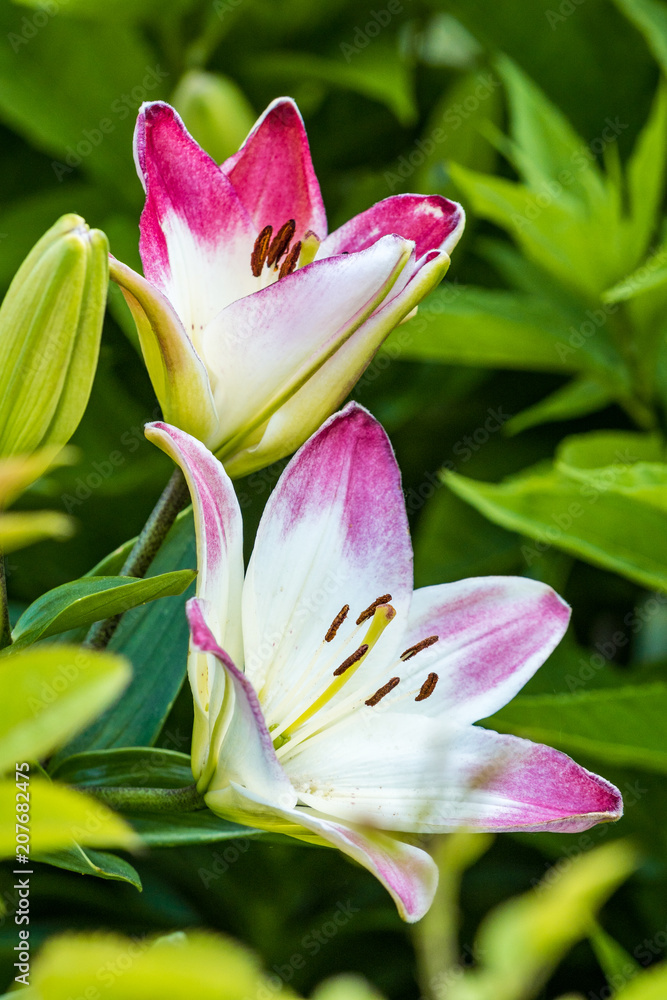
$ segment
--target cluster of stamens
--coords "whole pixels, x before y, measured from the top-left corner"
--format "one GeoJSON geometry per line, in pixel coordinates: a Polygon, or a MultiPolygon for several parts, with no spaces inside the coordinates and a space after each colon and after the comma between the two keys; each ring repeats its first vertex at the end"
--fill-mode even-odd
{"type": "MultiPolygon", "coordinates": [[[[388,621],[396,614],[390,603],[392,594],[384,594],[371,603],[359,616],[356,621],[357,626],[373,617],[379,608],[386,608],[388,621]]],[[[370,648],[367,643],[363,643],[334,670],[333,677],[339,677],[364,657],[370,648]]],[[[400,677],[394,676],[365,701],[365,705],[372,707],[376,705],[400,683],[400,677]]],[[[401,654],[400,659],[404,662],[410,659],[439,640],[439,636],[435,635],[423,639],[408,648],[401,654]]],[[[420,702],[428,698],[434,691],[439,678],[434,671],[427,676],[414,700],[420,702]]],[[[334,639],[340,627],[347,617],[350,607],[346,604],[335,617],[325,636],[325,641],[330,642],[334,639]]]]}
{"type": "Polygon", "coordinates": [[[256,277],[260,277],[265,266],[278,272],[278,279],[282,278],[294,271],[297,266],[302,246],[301,241],[297,241],[294,245],[290,247],[291,242],[295,234],[296,224],[294,219],[290,219],[281,226],[274,236],[272,225],[267,225],[261,230],[255,242],[250,259],[252,274],[256,277]]]}
{"type": "MultiPolygon", "coordinates": [[[[281,753],[294,736],[299,740],[309,737],[317,726],[314,720],[325,707],[330,704],[356,672],[377,642],[384,630],[396,616],[396,612],[390,603],[391,594],[383,594],[362,611],[356,620],[356,628],[344,641],[344,645],[351,644],[363,623],[368,623],[363,640],[333,671],[333,675],[325,689],[315,696],[315,690],[302,693],[301,707],[305,701],[306,707],[295,717],[283,717],[283,724],[277,723],[270,726],[276,751],[281,753]]],[[[334,640],[349,614],[350,607],[347,603],[340,610],[325,633],[324,639],[312,663],[313,667],[324,648],[334,640]]],[[[402,682],[399,676],[393,676],[363,703],[370,708],[375,706],[402,682]]],[[[439,640],[437,634],[425,638],[405,650],[400,657],[401,663],[409,660],[439,640]]],[[[419,703],[432,695],[438,682],[438,674],[430,672],[413,699],[419,703]]],[[[337,658],[332,658],[326,669],[331,669],[337,658]]]]}

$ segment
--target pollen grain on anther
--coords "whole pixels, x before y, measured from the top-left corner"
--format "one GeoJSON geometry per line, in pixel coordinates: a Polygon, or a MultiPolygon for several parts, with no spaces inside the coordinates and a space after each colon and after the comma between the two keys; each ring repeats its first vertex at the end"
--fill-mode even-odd
{"type": "Polygon", "coordinates": [[[354,664],[356,663],[365,655],[369,648],[368,644],[363,644],[336,668],[333,673],[334,676],[340,676],[354,664]]]}
{"type": "Polygon", "coordinates": [[[366,620],[374,615],[376,609],[380,606],[388,603],[392,598],[392,594],[383,594],[374,601],[363,611],[361,613],[356,621],[357,626],[361,624],[366,620]]]}
{"type": "Polygon", "coordinates": [[[400,659],[405,661],[410,659],[422,650],[430,646],[439,641],[439,636],[434,635],[420,641],[407,649],[401,654],[400,659]]]}
{"type": "Polygon", "coordinates": [[[338,630],[344,621],[350,609],[350,607],[347,603],[339,612],[334,619],[325,636],[325,642],[331,642],[336,635],[338,630]]]}
{"type": "Polygon", "coordinates": [[[279,272],[278,279],[283,278],[294,271],[296,269],[301,251],[301,241],[294,244],[287,254],[282,263],[279,272]]]}
{"type": "Polygon", "coordinates": [[[365,701],[365,705],[372,707],[378,704],[378,702],[394,689],[398,685],[400,680],[399,677],[393,677],[384,685],[376,691],[374,695],[365,701]]]}
{"type": "Polygon", "coordinates": [[[272,235],[272,226],[266,225],[259,234],[255,242],[251,256],[251,269],[254,276],[259,277],[261,273],[268,254],[272,235]]]}
{"type": "Polygon", "coordinates": [[[288,247],[294,235],[296,226],[294,219],[290,219],[281,226],[271,242],[268,252],[266,263],[270,267],[277,263],[288,247]]]}
{"type": "Polygon", "coordinates": [[[434,691],[439,678],[437,674],[432,671],[422,685],[419,694],[415,697],[415,701],[418,702],[422,701],[428,698],[434,691]]]}

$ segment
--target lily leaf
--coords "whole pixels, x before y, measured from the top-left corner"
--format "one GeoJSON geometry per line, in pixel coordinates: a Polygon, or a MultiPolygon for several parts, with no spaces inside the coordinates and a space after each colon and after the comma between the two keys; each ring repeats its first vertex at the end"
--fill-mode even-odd
{"type": "MultiPolygon", "coordinates": [[[[185,677],[189,634],[184,605],[192,592],[189,587],[185,592],[129,611],[123,618],[108,648],[128,658],[133,665],[133,678],[120,704],[111,712],[105,712],[84,732],[78,735],[58,756],[56,764],[75,753],[103,748],[151,745],[157,738],[185,677]]],[[[186,516],[176,521],[154,561],[149,572],[154,575],[197,565],[192,513],[188,512],[186,516]]]]}
{"type": "Polygon", "coordinates": [[[583,753],[610,763],[667,773],[667,743],[665,739],[663,722],[667,711],[667,684],[655,683],[632,687],[585,691],[576,690],[569,694],[519,696],[485,723],[490,728],[554,746],[569,753],[583,753]]]}
{"type": "Polygon", "coordinates": [[[161,748],[147,747],[131,747],[90,751],[71,756],[52,769],[51,778],[83,788],[88,785],[183,787],[191,784],[193,780],[189,755],[161,748]]]}
{"type": "Polygon", "coordinates": [[[142,886],[140,876],[134,867],[122,858],[108,852],[96,851],[89,848],[85,850],[78,845],[55,852],[33,853],[32,860],[49,864],[56,867],[86,875],[90,875],[109,880],[128,882],[141,892],[142,886]]]}
{"type": "Polygon", "coordinates": [[[181,594],[189,585],[197,574],[192,570],[180,570],[142,579],[119,576],[103,576],[85,577],[62,585],[42,595],[22,614],[13,631],[13,640],[16,647],[21,648],[48,637],[76,628],[89,625],[159,598],[181,594]]]}

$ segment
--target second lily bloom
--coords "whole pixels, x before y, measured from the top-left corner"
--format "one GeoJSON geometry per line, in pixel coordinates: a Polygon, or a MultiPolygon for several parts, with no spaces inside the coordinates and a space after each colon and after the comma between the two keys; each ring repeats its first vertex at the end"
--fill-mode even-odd
{"type": "Polygon", "coordinates": [[[289,463],[266,505],[244,580],[241,512],[230,480],[219,461],[198,441],[165,423],[148,424],[146,435],[182,466],[193,497],[198,549],[197,597],[188,604],[192,641],[188,670],[194,699],[193,774],[209,808],[224,818],[339,848],[373,872],[389,890],[405,920],[418,920],[431,905],[438,871],[428,854],[410,842],[413,836],[457,829],[577,832],[622,815],[618,789],[552,748],[474,726],[513,698],[557,645],[567,626],[570,610],[552,589],[532,579],[491,576],[413,590],[411,546],[399,471],[386,434],[369,413],[353,403],[325,423],[289,463]]]}
{"type": "Polygon", "coordinates": [[[147,193],[139,241],[145,278],[112,258],[111,275],[121,287],[135,318],[146,363],[166,420],[197,437],[219,456],[232,478],[247,474],[293,452],[347,396],[385,338],[442,279],[465,222],[462,207],[439,196],[401,195],[386,198],[327,236],[326,216],[301,117],[292,99],[282,98],[272,102],[239,151],[219,167],[189,135],[175,110],[161,101],[143,105],[134,137],[137,168],[147,193]]]}

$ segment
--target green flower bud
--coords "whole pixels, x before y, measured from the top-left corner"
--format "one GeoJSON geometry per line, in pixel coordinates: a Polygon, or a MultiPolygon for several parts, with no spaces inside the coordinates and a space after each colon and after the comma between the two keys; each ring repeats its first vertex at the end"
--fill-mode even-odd
{"type": "Polygon", "coordinates": [[[191,69],[183,75],[173,95],[172,101],[195,140],[219,163],[226,159],[238,150],[252,127],[256,117],[251,105],[239,87],[231,80],[221,75],[191,69]]]}
{"type": "Polygon", "coordinates": [[[104,232],[89,229],[82,217],[69,213],[62,217],[37,243],[19,269],[0,308],[0,457],[34,452],[44,446],[63,446],[78,426],[88,401],[96,368],[108,285],[108,242],[104,232]]]}

